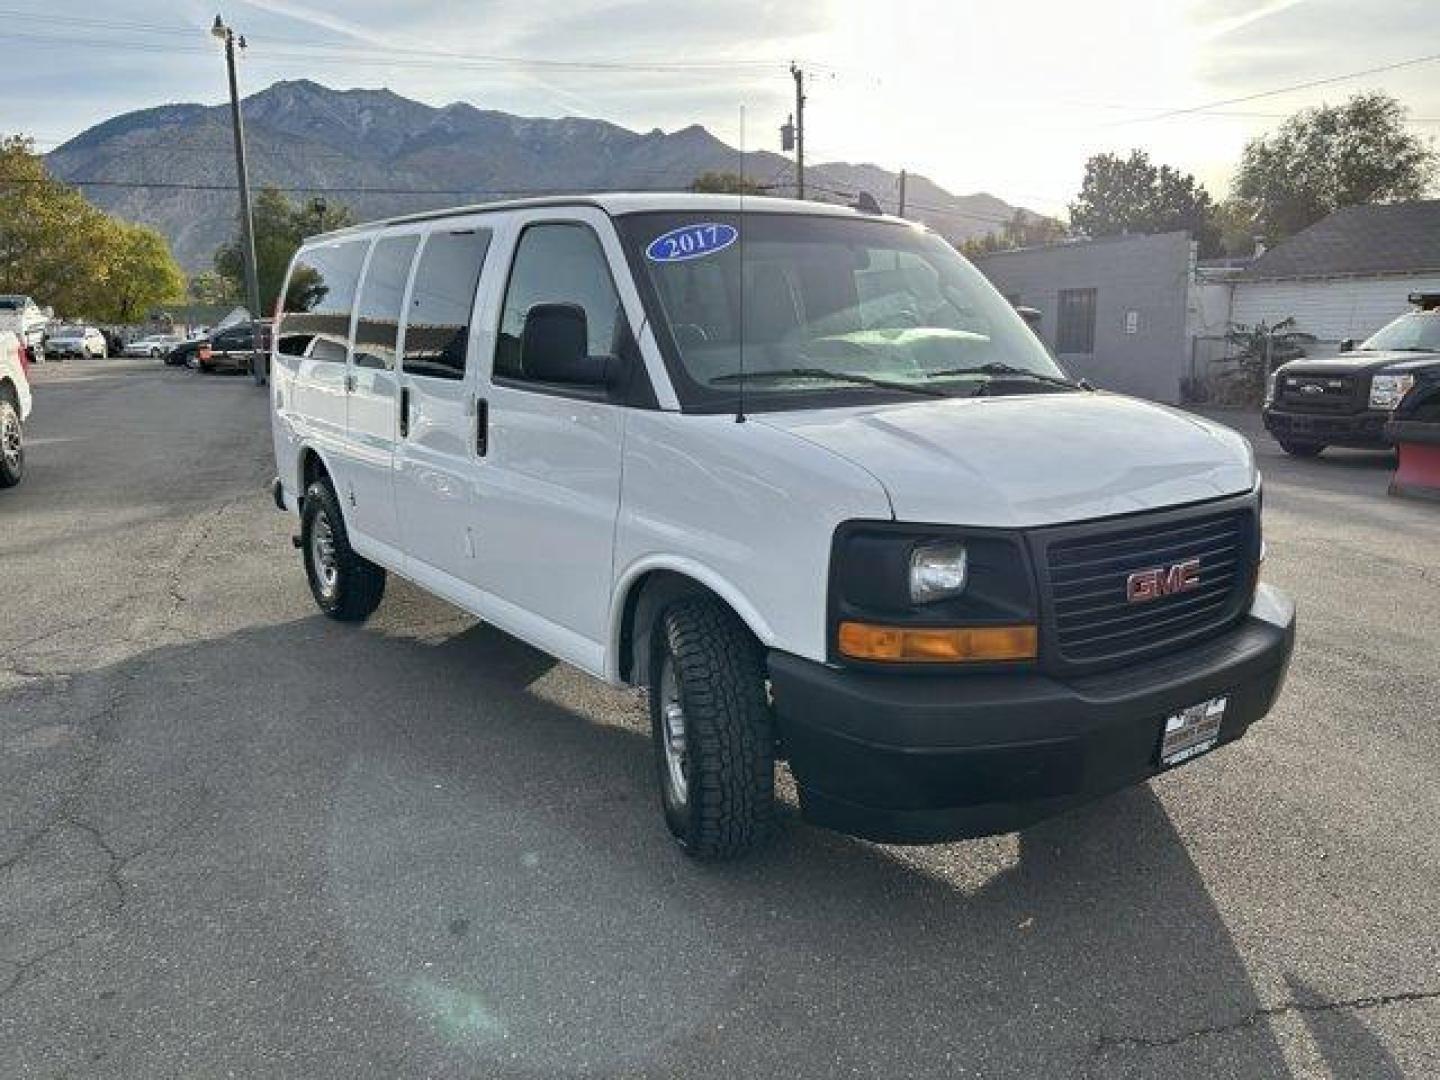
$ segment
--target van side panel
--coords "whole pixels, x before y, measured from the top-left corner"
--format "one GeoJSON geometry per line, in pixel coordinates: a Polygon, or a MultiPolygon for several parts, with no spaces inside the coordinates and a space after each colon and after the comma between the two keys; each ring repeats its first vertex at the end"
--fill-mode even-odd
{"type": "Polygon", "coordinates": [[[625,589],[645,570],[664,568],[698,579],[727,600],[764,645],[819,661],[825,660],[830,537],[838,523],[851,519],[890,520],[893,512],[880,482],[851,462],[766,425],[736,422],[732,415],[704,415],[635,410],[627,415],[621,506],[616,542],[616,588],[611,605],[606,674],[618,680],[625,589]]]}

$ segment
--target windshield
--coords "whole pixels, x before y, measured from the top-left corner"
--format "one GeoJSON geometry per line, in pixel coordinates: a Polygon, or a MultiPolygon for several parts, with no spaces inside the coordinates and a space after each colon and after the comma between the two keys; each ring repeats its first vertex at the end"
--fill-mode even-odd
{"type": "Polygon", "coordinates": [[[1012,308],[951,246],[932,234],[894,222],[769,213],[740,214],[634,214],[618,219],[629,256],[683,406],[733,407],[742,370],[747,406],[798,407],[835,404],[835,395],[964,395],[990,391],[990,382],[1005,381],[1007,393],[1063,391],[1066,376],[1012,308]]]}
{"type": "Polygon", "coordinates": [[[1360,349],[1367,351],[1409,351],[1440,352],[1440,310],[1424,312],[1413,312],[1400,317],[1380,330],[1361,345],[1360,349]]]}
{"type": "Polygon", "coordinates": [[[0,297],[0,310],[16,310],[21,308],[25,305],[23,298],[13,297],[0,297]]]}

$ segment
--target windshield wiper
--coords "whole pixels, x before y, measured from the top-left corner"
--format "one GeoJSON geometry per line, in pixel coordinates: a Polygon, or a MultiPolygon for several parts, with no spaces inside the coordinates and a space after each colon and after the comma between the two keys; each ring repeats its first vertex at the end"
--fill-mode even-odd
{"type": "Polygon", "coordinates": [[[864,375],[816,367],[781,369],[747,372],[733,372],[717,376],[709,380],[712,384],[738,382],[773,381],[789,379],[830,380],[933,397],[946,398],[953,396],[943,391],[915,384],[874,378],[864,375]]]}
{"type": "Polygon", "coordinates": [[[925,373],[931,378],[953,377],[971,374],[978,374],[996,377],[1018,377],[1030,379],[1075,390],[1089,389],[1087,384],[1061,377],[1053,376],[1001,362],[989,362],[982,365],[944,369],[925,373]]]}

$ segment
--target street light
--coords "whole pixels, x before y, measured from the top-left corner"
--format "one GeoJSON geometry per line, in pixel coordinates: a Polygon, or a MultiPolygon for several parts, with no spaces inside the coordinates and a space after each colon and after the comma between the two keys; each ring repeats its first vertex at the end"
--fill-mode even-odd
{"type": "MultiPolygon", "coordinates": [[[[211,35],[224,43],[227,69],[240,205],[239,210],[242,253],[251,318],[258,320],[261,316],[255,243],[243,130],[235,67],[235,50],[237,46],[243,50],[246,46],[245,37],[236,35],[233,29],[225,24],[218,13],[211,29],[211,35]]],[[[256,380],[261,382],[261,374],[257,371],[256,380]]]]}

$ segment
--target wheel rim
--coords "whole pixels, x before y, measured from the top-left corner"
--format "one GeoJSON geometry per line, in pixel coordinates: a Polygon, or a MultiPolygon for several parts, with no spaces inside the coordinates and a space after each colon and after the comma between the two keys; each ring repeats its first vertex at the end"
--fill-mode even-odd
{"type": "Polygon", "coordinates": [[[312,561],[321,593],[327,599],[333,598],[338,580],[338,563],[336,557],[334,532],[325,512],[321,511],[313,521],[311,532],[311,549],[312,561]]]}
{"type": "Polygon", "coordinates": [[[13,470],[18,467],[22,452],[22,432],[18,418],[12,409],[7,408],[0,415],[0,453],[9,467],[13,470]]]}
{"type": "Polygon", "coordinates": [[[660,682],[660,741],[665,764],[665,777],[668,795],[676,806],[683,807],[688,803],[687,754],[687,734],[685,713],[672,660],[667,655],[662,662],[660,682]]]}

